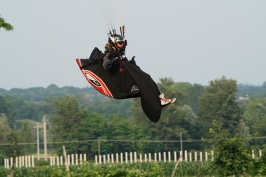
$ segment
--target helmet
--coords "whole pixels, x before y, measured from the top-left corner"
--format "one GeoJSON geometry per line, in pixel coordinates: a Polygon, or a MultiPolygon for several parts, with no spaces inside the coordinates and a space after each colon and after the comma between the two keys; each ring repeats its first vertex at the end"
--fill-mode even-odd
{"type": "Polygon", "coordinates": [[[110,35],[108,39],[108,43],[113,44],[111,45],[115,45],[115,43],[125,42],[125,38],[118,34],[113,34],[115,35],[110,35]]]}

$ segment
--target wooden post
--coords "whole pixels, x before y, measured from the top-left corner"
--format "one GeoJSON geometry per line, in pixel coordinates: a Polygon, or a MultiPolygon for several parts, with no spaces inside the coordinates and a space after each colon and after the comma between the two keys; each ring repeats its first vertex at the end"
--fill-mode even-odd
{"type": "Polygon", "coordinates": [[[116,163],[120,162],[119,161],[119,156],[117,152],[116,154],[116,163]]]}
{"type": "Polygon", "coordinates": [[[120,153],[120,160],[122,164],[123,162],[123,153],[120,153]]]}
{"type": "MultiPolygon", "coordinates": [[[[107,154],[107,159],[108,163],[112,162],[110,160],[110,154],[107,154]]],[[[85,162],[85,159],[84,160],[85,162]]]]}
{"type": "Polygon", "coordinates": [[[176,171],[178,165],[181,159],[181,156],[180,156],[176,164],[172,173],[171,177],[174,177],[174,175],[176,171]]]}
{"type": "Polygon", "coordinates": [[[47,146],[46,131],[46,117],[44,114],[43,119],[43,123],[44,137],[44,152],[45,160],[47,160],[47,146]]]}
{"type": "Polygon", "coordinates": [[[69,166],[68,159],[66,153],[65,146],[63,146],[63,152],[65,160],[66,172],[67,170],[68,176],[70,176],[69,173],[69,166]]]}
{"type": "Polygon", "coordinates": [[[114,154],[111,154],[111,162],[114,163],[114,154]]]}
{"type": "Polygon", "coordinates": [[[130,163],[132,164],[133,163],[133,159],[132,152],[130,152],[130,163]]]}
{"type": "Polygon", "coordinates": [[[17,150],[17,139],[14,135],[14,151],[12,165],[11,170],[9,176],[9,177],[13,177],[13,175],[15,167],[16,158],[17,150]]]}
{"type": "Polygon", "coordinates": [[[96,154],[95,156],[95,165],[99,164],[98,163],[98,158],[96,154]]]}
{"type": "Polygon", "coordinates": [[[147,154],[144,155],[145,162],[147,162],[147,154]]]}
{"type": "MultiPolygon", "coordinates": [[[[100,137],[98,137],[98,156],[100,159],[100,137]]],[[[100,160],[99,158],[98,162],[100,160]]]]}

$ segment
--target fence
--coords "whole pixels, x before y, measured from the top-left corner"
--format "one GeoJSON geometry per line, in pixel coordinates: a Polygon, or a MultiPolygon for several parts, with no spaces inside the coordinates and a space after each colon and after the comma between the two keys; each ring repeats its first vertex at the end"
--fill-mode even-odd
{"type": "Polygon", "coordinates": [[[205,152],[204,155],[206,156],[203,156],[203,152],[199,152],[189,153],[187,153],[186,149],[184,152],[184,158],[182,155],[182,151],[180,151],[178,156],[177,157],[177,153],[175,150],[172,154],[170,151],[161,153],[162,152],[157,153],[139,154],[138,156],[136,152],[134,152],[126,153],[128,152],[122,153],[111,154],[95,156],[95,164],[116,163],[134,163],[141,162],[139,163],[146,162],[154,162],[161,161],[166,162],[177,161],[179,157],[181,157],[181,161],[199,161],[197,160],[203,161],[203,159],[207,161],[209,160],[213,160],[213,151],[210,152],[212,153],[205,152]]]}
{"type": "MultiPolygon", "coordinates": [[[[171,153],[170,151],[161,153],[162,152],[156,153],[138,154],[135,152],[130,152],[110,154],[95,156],[94,160],[96,165],[98,164],[115,163],[134,163],[141,162],[139,163],[146,162],[169,162],[173,161],[175,162],[181,157],[180,161],[206,161],[213,160],[213,151],[209,152],[190,152],[188,153],[185,149],[184,153],[184,157],[181,150],[178,155],[176,151],[171,153]]],[[[82,165],[86,160],[87,162],[86,154],[72,154],[67,156],[67,161],[65,161],[63,156],[55,157],[50,157],[49,162],[50,160],[50,166],[58,166],[63,165],[67,162],[67,164],[72,165],[82,165]]],[[[35,160],[34,156],[19,156],[15,161],[15,166],[20,168],[23,167],[35,167],[35,160]]],[[[9,168],[12,166],[13,158],[8,159],[4,159],[4,167],[9,168]]],[[[253,149],[252,154],[252,158],[257,158],[262,156],[262,152],[260,149],[256,155],[253,149]]]]}

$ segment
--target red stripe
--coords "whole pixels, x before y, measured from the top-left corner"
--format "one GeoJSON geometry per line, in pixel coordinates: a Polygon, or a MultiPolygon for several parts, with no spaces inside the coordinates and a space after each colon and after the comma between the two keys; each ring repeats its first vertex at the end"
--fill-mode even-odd
{"type": "Polygon", "coordinates": [[[85,77],[90,84],[98,91],[102,94],[107,96],[113,98],[113,96],[106,85],[105,84],[97,75],[92,72],[88,70],[85,70],[81,69],[82,72],[85,77]],[[87,72],[89,74],[96,80],[100,83],[100,86],[95,85],[94,83],[89,80],[89,77],[88,79],[85,73],[87,72]]]}
{"type": "Polygon", "coordinates": [[[107,86],[105,84],[97,75],[92,72],[88,70],[87,70],[101,85],[103,89],[104,87],[104,89],[106,92],[107,96],[111,97],[112,99],[113,97],[107,86]]]}
{"type": "Polygon", "coordinates": [[[80,68],[82,67],[82,65],[79,57],[77,60],[76,58],[76,61],[80,68]]]}
{"type": "Polygon", "coordinates": [[[102,94],[107,96],[113,98],[113,96],[106,85],[105,84],[97,75],[92,72],[88,70],[85,70],[81,69],[82,65],[79,57],[77,60],[76,58],[76,61],[81,70],[82,73],[85,77],[88,82],[98,91],[102,94]],[[86,72],[97,81],[100,83],[100,86],[95,85],[93,82],[91,82],[89,78],[88,79],[85,73],[86,73],[86,72]]]}

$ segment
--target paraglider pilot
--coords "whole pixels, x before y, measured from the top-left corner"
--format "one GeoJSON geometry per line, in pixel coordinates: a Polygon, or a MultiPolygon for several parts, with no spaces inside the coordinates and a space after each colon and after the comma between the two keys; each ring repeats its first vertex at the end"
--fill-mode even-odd
{"type": "MultiPolygon", "coordinates": [[[[115,35],[110,35],[108,38],[108,42],[105,46],[105,50],[103,60],[102,67],[103,65],[104,70],[111,70],[115,67],[111,67],[116,64],[120,62],[120,66],[119,68],[120,72],[123,72],[123,68],[121,66],[121,61],[127,61],[137,66],[134,57],[129,61],[128,60],[125,55],[125,51],[127,44],[127,40],[122,36],[118,34],[113,34],[115,35]]],[[[153,81],[158,91],[158,94],[160,98],[161,104],[163,106],[167,105],[174,102],[176,100],[175,98],[167,99],[169,98],[164,98],[164,94],[161,94],[158,88],[156,83],[153,81]]],[[[137,85],[132,85],[130,92],[130,94],[137,94],[139,93],[139,89],[137,85]]]]}

